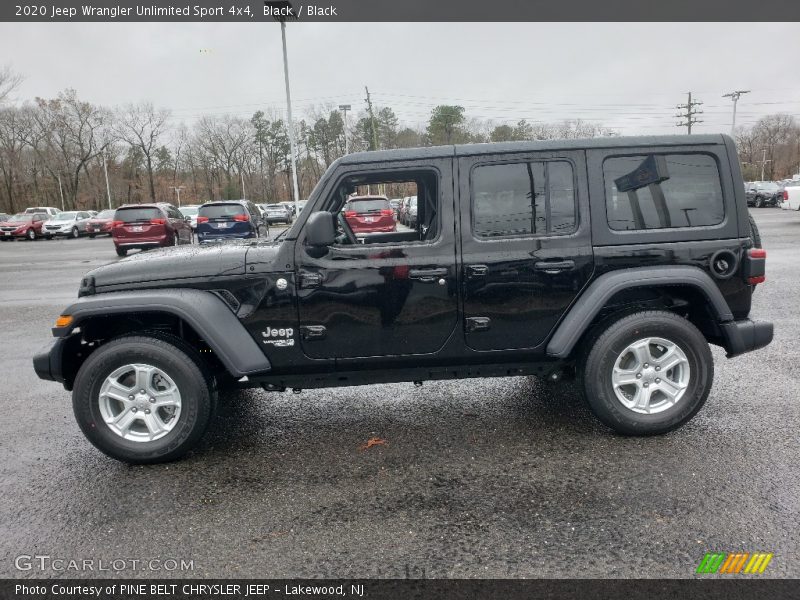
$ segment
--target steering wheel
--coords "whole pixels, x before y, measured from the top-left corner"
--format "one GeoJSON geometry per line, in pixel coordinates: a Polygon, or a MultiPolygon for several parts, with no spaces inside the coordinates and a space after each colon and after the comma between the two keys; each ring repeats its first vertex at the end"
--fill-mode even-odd
{"type": "Polygon", "coordinates": [[[356,237],[346,220],[343,213],[339,212],[337,215],[337,219],[339,227],[344,235],[346,239],[348,244],[353,245],[357,244],[358,242],[356,237]]]}

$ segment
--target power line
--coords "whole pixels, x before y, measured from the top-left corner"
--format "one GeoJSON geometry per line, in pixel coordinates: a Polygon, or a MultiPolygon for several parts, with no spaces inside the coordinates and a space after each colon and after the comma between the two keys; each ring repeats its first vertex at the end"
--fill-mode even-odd
{"type": "Polygon", "coordinates": [[[701,106],[703,102],[692,101],[692,92],[688,92],[688,99],[687,104],[677,105],[678,110],[686,110],[685,114],[679,114],[674,116],[685,119],[686,120],[677,124],[678,127],[687,127],[687,133],[691,136],[692,129],[692,125],[703,121],[695,118],[697,114],[702,114],[702,111],[696,109],[696,107],[701,106]]]}

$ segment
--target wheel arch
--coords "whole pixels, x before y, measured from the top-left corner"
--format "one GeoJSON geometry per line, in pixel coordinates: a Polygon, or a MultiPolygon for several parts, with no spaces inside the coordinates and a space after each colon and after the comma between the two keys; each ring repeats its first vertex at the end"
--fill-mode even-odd
{"type": "Polygon", "coordinates": [[[686,306],[689,318],[711,342],[725,341],[719,339],[723,334],[716,325],[734,320],[733,315],[721,292],[710,276],[698,267],[686,266],[655,266],[620,270],[607,273],[597,278],[576,301],[559,324],[547,344],[546,351],[548,356],[563,359],[568,358],[588,331],[610,312],[624,312],[645,306],[651,307],[665,297],[671,300],[677,300],[686,306]],[[708,311],[704,315],[702,309],[708,311]]]}
{"type": "Polygon", "coordinates": [[[126,292],[117,292],[84,297],[66,308],[62,314],[72,316],[72,321],[68,327],[53,328],[53,336],[66,338],[78,328],[84,333],[83,338],[108,339],[124,334],[159,329],[179,335],[179,337],[193,341],[201,353],[210,352],[231,376],[237,378],[270,371],[271,364],[260,348],[225,302],[211,292],[189,289],[175,290],[153,290],[126,292]]]}

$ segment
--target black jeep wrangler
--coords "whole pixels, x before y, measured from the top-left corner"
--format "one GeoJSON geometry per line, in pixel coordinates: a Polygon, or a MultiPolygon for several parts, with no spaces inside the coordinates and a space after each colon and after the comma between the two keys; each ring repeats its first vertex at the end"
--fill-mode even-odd
{"type": "Polygon", "coordinates": [[[269,391],[407,381],[529,375],[557,380],[565,372],[577,375],[592,410],[602,422],[622,434],[647,435],[669,432],[687,422],[703,406],[712,385],[714,367],[709,343],[724,347],[729,358],[769,344],[773,324],[748,320],[755,285],[765,280],[765,257],[746,207],[745,192],[733,141],[723,134],[465,145],[351,154],[330,166],[293,226],[275,240],[171,248],[142,254],[91,271],[81,282],[77,301],[65,309],[54,327],[52,346],[33,360],[38,375],[72,390],[75,417],[88,439],[109,456],[133,463],[167,461],[186,453],[202,436],[214,411],[217,389],[224,386],[260,386],[269,391]],[[419,198],[416,227],[397,225],[395,232],[354,233],[343,207],[350,196],[375,191],[419,198]]]}

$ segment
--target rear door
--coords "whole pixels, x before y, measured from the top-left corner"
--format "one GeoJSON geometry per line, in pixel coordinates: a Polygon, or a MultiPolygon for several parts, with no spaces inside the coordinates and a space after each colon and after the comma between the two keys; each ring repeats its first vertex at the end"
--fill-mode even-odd
{"type": "Polygon", "coordinates": [[[459,186],[463,268],[464,332],[467,346],[476,350],[505,350],[542,348],[547,338],[567,309],[590,279],[593,269],[585,159],[584,151],[564,151],[485,156],[467,156],[459,158],[459,186]]]}

